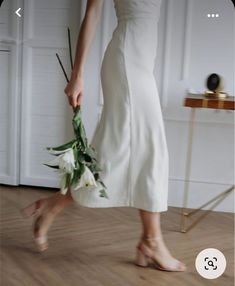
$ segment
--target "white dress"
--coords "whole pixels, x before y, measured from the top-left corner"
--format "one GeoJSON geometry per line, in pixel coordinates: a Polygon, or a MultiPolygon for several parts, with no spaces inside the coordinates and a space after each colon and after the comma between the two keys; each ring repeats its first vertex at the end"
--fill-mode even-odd
{"type": "Polygon", "coordinates": [[[104,102],[100,121],[97,125],[90,144],[96,149],[98,156],[97,158],[103,170],[100,175],[107,188],[108,199],[100,196],[99,190],[103,187],[95,187],[89,190],[80,189],[71,191],[74,201],[83,206],[90,207],[132,207],[153,212],[160,212],[168,210],[168,151],[158,91],[153,71],[157,52],[157,28],[160,12],[161,0],[113,0],[118,23],[113,33],[104,55],[101,68],[101,79],[104,102]]]}

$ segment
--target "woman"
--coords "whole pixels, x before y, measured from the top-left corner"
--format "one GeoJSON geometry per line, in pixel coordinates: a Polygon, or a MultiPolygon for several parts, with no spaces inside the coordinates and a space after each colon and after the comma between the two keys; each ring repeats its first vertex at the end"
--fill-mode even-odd
{"type": "MultiPolygon", "coordinates": [[[[47,232],[53,220],[57,214],[74,201],[84,206],[91,207],[111,207],[126,206],[138,208],[143,228],[143,233],[136,247],[136,265],[147,266],[149,261],[153,261],[158,269],[170,271],[186,271],[186,266],[171,255],[164,242],[160,224],[160,212],[167,210],[168,181],[168,153],[161,109],[156,82],[153,73],[157,47],[157,25],[160,15],[161,0],[113,0],[118,23],[105,52],[101,68],[101,79],[104,98],[104,104],[101,119],[94,133],[91,144],[97,150],[98,158],[103,167],[102,179],[107,186],[108,200],[98,196],[98,191],[89,192],[69,190],[66,195],[58,193],[48,198],[42,198],[21,211],[26,215],[38,214],[34,227],[34,233],[35,241],[42,252],[48,247],[47,232]]],[[[85,14],[79,34],[74,65],[70,81],[64,90],[73,109],[80,105],[84,90],[83,76],[85,60],[94,35],[95,30],[101,14],[103,0],[88,0],[85,14]]]]}

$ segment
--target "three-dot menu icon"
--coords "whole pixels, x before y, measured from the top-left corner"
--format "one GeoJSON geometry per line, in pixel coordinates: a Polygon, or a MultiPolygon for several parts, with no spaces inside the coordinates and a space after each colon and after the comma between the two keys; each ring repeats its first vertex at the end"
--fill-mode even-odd
{"type": "Polygon", "coordinates": [[[209,18],[218,18],[219,16],[219,14],[217,13],[211,13],[213,14],[208,13],[207,16],[209,18]]]}

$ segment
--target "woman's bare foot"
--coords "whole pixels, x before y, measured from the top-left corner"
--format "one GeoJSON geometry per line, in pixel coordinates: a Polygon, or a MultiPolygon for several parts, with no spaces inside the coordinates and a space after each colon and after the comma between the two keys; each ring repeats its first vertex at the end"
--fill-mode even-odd
{"type": "Polygon", "coordinates": [[[40,206],[40,212],[38,216],[36,217],[34,225],[34,230],[33,228],[35,238],[37,237],[46,236],[48,230],[55,217],[56,214],[52,211],[52,206],[48,200],[46,199],[41,199],[39,200],[40,206]]]}
{"type": "Polygon", "coordinates": [[[181,262],[172,256],[165,244],[162,236],[158,236],[153,238],[142,237],[142,239],[140,243],[139,244],[139,249],[141,250],[154,261],[159,268],[163,270],[174,271],[183,271],[187,270],[185,264],[181,262]]]}
{"type": "Polygon", "coordinates": [[[56,193],[56,194],[48,198],[43,198],[38,200],[39,208],[39,215],[36,217],[33,230],[35,238],[48,236],[47,235],[47,233],[53,221],[58,214],[59,212],[63,210],[65,206],[71,202],[71,197],[63,195],[59,193],[56,193]]]}
{"type": "Polygon", "coordinates": [[[162,233],[161,229],[160,216],[161,212],[155,212],[139,209],[141,220],[143,225],[143,229],[142,236],[139,243],[137,247],[137,265],[144,266],[148,263],[149,258],[151,258],[151,261],[154,261],[156,266],[160,269],[170,271],[185,271],[186,267],[184,263],[180,262],[171,255],[164,242],[162,233]]]}

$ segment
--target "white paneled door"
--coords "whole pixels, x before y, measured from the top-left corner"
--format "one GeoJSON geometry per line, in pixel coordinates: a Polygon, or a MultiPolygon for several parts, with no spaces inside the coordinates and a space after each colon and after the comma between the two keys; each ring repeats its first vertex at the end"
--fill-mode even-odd
{"type": "Polygon", "coordinates": [[[39,1],[33,0],[26,0],[24,8],[23,39],[22,88],[21,131],[21,149],[20,172],[20,184],[57,187],[58,178],[57,173],[53,170],[42,164],[52,159],[45,149],[46,146],[56,146],[62,144],[71,139],[73,135],[71,120],[72,116],[71,109],[68,104],[64,92],[66,82],[55,54],[58,53],[63,63],[69,77],[70,76],[71,68],[69,64],[67,28],[76,25],[78,30],[79,24],[79,12],[78,1],[56,0],[43,0],[39,1]],[[76,19],[71,18],[71,10],[77,10],[76,19]]]}
{"type": "MultiPolygon", "coordinates": [[[[58,187],[58,173],[42,164],[54,159],[46,150],[46,146],[57,146],[74,138],[72,123],[73,112],[64,93],[64,89],[67,83],[55,54],[58,53],[69,78],[71,71],[68,49],[68,28],[70,28],[74,59],[77,38],[82,18],[85,12],[86,1],[68,0],[4,0],[0,9],[0,134],[0,183],[14,185],[20,184],[49,187],[58,187]],[[15,12],[19,7],[22,17],[18,17],[15,12]]],[[[90,139],[99,118],[100,109],[99,92],[99,67],[101,60],[101,44],[101,25],[97,25],[97,33],[92,45],[85,71],[85,77],[91,79],[92,84],[87,84],[85,90],[86,95],[83,101],[84,113],[84,122],[87,132],[88,139],[90,139]],[[88,72],[92,69],[92,73],[88,72]],[[88,113],[85,112],[88,108],[88,113]]]]}
{"type": "Polygon", "coordinates": [[[42,0],[38,1],[32,0],[19,1],[13,0],[4,0],[0,10],[0,98],[0,183],[16,185],[20,184],[57,187],[58,181],[57,175],[54,171],[42,164],[52,159],[45,149],[46,146],[56,146],[65,142],[73,136],[71,121],[72,113],[64,93],[66,83],[55,54],[59,54],[69,76],[71,69],[69,65],[67,34],[67,28],[70,27],[73,34],[73,46],[79,26],[80,16],[80,1],[54,0],[42,0]],[[18,17],[14,12],[20,7],[22,17],[18,17]]]}
{"type": "Polygon", "coordinates": [[[20,76],[20,59],[21,51],[20,36],[21,38],[20,22],[17,17],[12,17],[15,7],[22,5],[22,1],[11,0],[13,1],[4,1],[0,9],[0,182],[6,184],[11,184],[15,185],[19,183],[19,176],[20,140],[20,126],[19,122],[20,114],[20,92],[21,90],[20,85],[21,81],[20,76]]]}

